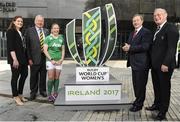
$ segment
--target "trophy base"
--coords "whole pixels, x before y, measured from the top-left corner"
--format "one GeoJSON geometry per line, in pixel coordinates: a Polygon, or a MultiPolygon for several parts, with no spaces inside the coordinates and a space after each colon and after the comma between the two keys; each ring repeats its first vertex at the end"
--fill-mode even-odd
{"type": "MultiPolygon", "coordinates": [[[[127,94],[122,92],[121,87],[122,84],[118,82],[118,80],[114,78],[114,77],[110,75],[110,81],[108,82],[93,82],[87,83],[89,82],[83,83],[79,82],[75,82],[75,76],[69,77],[69,78],[68,82],[65,83],[63,88],[60,90],[57,98],[54,104],[58,110],[117,110],[122,108],[126,108],[130,106],[131,104],[127,94]],[[88,95],[84,93],[78,92],[77,98],[75,95],[77,94],[72,94],[75,96],[68,96],[67,88],[68,89],[73,89],[75,88],[80,89],[84,89],[88,90],[88,88],[92,88],[92,87],[99,90],[96,93],[101,96],[97,96],[99,97],[88,97],[89,93],[88,95]],[[108,90],[111,89],[115,89],[119,88],[120,92],[121,93],[116,95],[119,97],[115,97],[115,95],[111,94],[108,96],[102,96],[98,93],[107,89],[103,89],[103,87],[107,88],[108,90]],[[85,96],[78,96],[78,95],[82,94],[85,96]],[[120,97],[118,96],[119,94],[120,96],[120,97]],[[71,88],[68,88],[69,87],[71,88]],[[101,88],[101,91],[100,90],[101,88]]],[[[114,93],[116,92],[111,92],[114,93]]],[[[77,92],[73,92],[75,93],[77,92]]]]}

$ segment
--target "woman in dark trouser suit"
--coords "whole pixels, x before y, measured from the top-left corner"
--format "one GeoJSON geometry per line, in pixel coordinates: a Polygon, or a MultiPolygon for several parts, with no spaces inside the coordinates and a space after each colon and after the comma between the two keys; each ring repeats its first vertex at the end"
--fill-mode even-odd
{"type": "Polygon", "coordinates": [[[18,106],[19,105],[22,105],[28,100],[23,97],[23,90],[26,78],[27,78],[28,72],[27,57],[26,52],[25,45],[21,31],[21,29],[23,25],[23,20],[21,16],[15,16],[12,20],[8,28],[7,33],[7,54],[8,64],[10,64],[11,68],[12,75],[11,78],[11,82],[12,94],[14,99],[18,106]]]}

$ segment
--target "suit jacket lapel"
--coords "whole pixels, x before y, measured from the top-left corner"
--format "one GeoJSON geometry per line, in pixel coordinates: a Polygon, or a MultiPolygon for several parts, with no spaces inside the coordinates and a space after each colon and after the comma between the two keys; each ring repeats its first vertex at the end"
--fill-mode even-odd
{"type": "Polygon", "coordinates": [[[166,22],[157,34],[157,35],[163,31],[166,27],[168,23],[166,22]]]}
{"type": "Polygon", "coordinates": [[[133,32],[131,32],[128,39],[128,43],[130,44],[132,40],[133,36],[133,32]]]}
{"type": "Polygon", "coordinates": [[[168,24],[168,22],[166,22],[157,34],[156,33],[155,40],[152,42],[156,42],[157,40],[158,37],[159,39],[159,35],[160,37],[162,33],[167,26],[168,24]]]}
{"type": "Polygon", "coordinates": [[[139,31],[134,38],[137,38],[140,34],[141,36],[141,34],[143,30],[143,26],[139,31]]]}
{"type": "Polygon", "coordinates": [[[16,30],[14,30],[17,38],[19,39],[17,39],[19,43],[23,45],[22,43],[22,39],[18,31],[16,30]]]}
{"type": "Polygon", "coordinates": [[[43,30],[45,37],[49,34],[48,33],[47,29],[43,28],[43,30]]]}
{"type": "MultiPolygon", "coordinates": [[[[131,42],[132,42],[136,41],[136,37],[137,39],[141,34],[143,30],[143,26],[139,31],[134,38],[131,38],[131,42]]],[[[133,37],[133,32],[131,36],[133,37]]]]}
{"type": "Polygon", "coordinates": [[[37,32],[35,27],[33,27],[33,33],[34,33],[36,38],[37,38],[38,41],[39,39],[39,37],[38,32],[37,32]]]}

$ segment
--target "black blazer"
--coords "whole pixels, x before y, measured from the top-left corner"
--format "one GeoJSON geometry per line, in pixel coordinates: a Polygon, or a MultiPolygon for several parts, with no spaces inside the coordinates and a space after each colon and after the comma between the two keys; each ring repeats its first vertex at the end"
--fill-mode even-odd
{"type": "Polygon", "coordinates": [[[17,30],[13,29],[9,29],[6,34],[7,40],[7,58],[8,64],[13,64],[13,60],[10,53],[11,51],[15,51],[17,59],[19,63],[19,64],[23,65],[27,65],[27,55],[25,47],[23,43],[24,40],[22,40],[17,30]]]}
{"type": "MultiPolygon", "coordinates": [[[[45,61],[46,60],[45,56],[43,57],[41,57],[41,53],[42,53],[41,51],[40,42],[38,34],[38,32],[37,32],[35,27],[30,27],[32,28],[28,28],[25,33],[25,37],[27,48],[28,59],[31,59],[35,65],[40,64],[41,60],[41,58],[45,58],[43,60],[45,61]]],[[[43,28],[43,31],[46,37],[49,33],[48,30],[43,28]]]]}
{"type": "Polygon", "coordinates": [[[130,48],[129,52],[128,53],[128,57],[127,66],[132,66],[130,67],[134,70],[145,70],[150,68],[150,56],[149,51],[152,41],[152,33],[147,29],[143,27],[142,27],[134,38],[133,37],[133,32],[131,32],[127,43],[131,45],[130,48]]]}
{"type": "Polygon", "coordinates": [[[165,65],[172,69],[175,68],[175,58],[177,43],[179,38],[179,34],[177,28],[173,25],[167,22],[166,22],[158,33],[157,32],[156,38],[153,42],[151,51],[152,67],[155,68],[160,68],[163,63],[165,65]]]}

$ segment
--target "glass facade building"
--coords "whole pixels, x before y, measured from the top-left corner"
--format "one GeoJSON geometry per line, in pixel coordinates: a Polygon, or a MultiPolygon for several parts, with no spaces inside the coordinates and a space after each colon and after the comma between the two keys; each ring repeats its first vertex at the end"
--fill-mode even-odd
{"type": "MultiPolygon", "coordinates": [[[[76,26],[76,40],[79,45],[79,51],[82,55],[81,40],[82,30],[81,23],[82,13],[92,8],[100,6],[103,14],[104,9],[104,5],[111,2],[114,6],[117,20],[118,33],[117,38],[117,42],[115,50],[113,55],[111,59],[126,59],[126,55],[121,49],[121,48],[128,38],[129,34],[133,29],[133,27],[131,23],[131,19],[133,15],[138,13],[143,14],[145,19],[144,26],[150,29],[150,30],[154,30],[155,26],[152,15],[155,8],[160,7],[165,8],[168,13],[168,21],[173,23],[179,25],[180,19],[180,0],[0,0],[0,59],[6,58],[6,30],[11,20],[14,16],[19,15],[23,16],[24,20],[24,30],[29,27],[34,26],[34,17],[38,14],[42,14],[45,18],[45,27],[49,29],[52,23],[56,22],[60,25],[61,29],[61,33],[65,35],[65,28],[67,23],[73,19],[77,19],[76,26]]],[[[71,59],[69,52],[66,47],[66,59],[71,59]]],[[[104,19],[101,24],[105,24],[104,19]]],[[[106,15],[102,14],[102,19],[103,17],[106,15]]]]}

